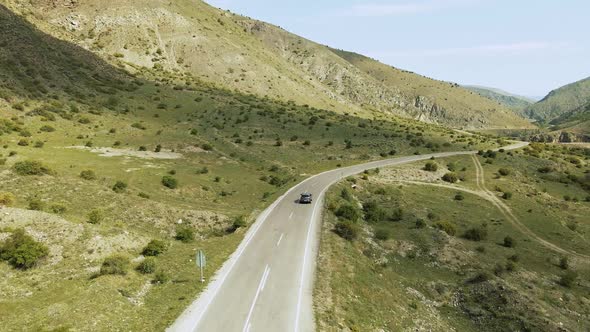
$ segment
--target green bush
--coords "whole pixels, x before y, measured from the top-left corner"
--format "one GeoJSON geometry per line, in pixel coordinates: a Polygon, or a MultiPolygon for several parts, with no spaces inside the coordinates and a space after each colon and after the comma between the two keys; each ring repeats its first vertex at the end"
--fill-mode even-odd
{"type": "Polygon", "coordinates": [[[42,175],[51,174],[54,172],[40,162],[27,160],[29,161],[23,161],[17,162],[13,165],[13,169],[18,175],[25,176],[42,175]]]}
{"type": "Polygon", "coordinates": [[[456,183],[459,179],[456,173],[452,172],[448,172],[450,173],[446,173],[442,178],[443,181],[451,183],[456,183]]]}
{"type": "Polygon", "coordinates": [[[386,229],[377,229],[374,234],[375,238],[379,240],[384,241],[388,240],[390,237],[390,232],[386,229]]]}
{"type": "Polygon", "coordinates": [[[491,279],[492,278],[490,274],[486,272],[480,272],[477,274],[468,281],[471,283],[480,283],[485,282],[491,279]]]}
{"type": "Polygon", "coordinates": [[[573,286],[578,276],[576,272],[569,270],[568,270],[560,277],[559,284],[565,287],[570,288],[573,286]]]}
{"type": "Polygon", "coordinates": [[[100,275],[126,275],[129,264],[129,260],[125,257],[121,255],[112,255],[112,256],[105,258],[101,266],[100,275]]]}
{"type": "Polygon", "coordinates": [[[352,205],[350,204],[343,204],[335,211],[335,215],[340,218],[348,220],[354,222],[358,221],[360,219],[361,215],[358,209],[352,205]]]}
{"type": "Polygon", "coordinates": [[[460,192],[459,192],[455,195],[454,199],[458,201],[460,201],[464,200],[464,195],[460,192]]]}
{"type": "Polygon", "coordinates": [[[472,228],[468,229],[464,234],[463,237],[466,239],[473,241],[482,241],[486,239],[488,234],[487,229],[488,228],[481,226],[483,227],[472,228]]]}
{"type": "Polygon", "coordinates": [[[192,242],[194,239],[194,233],[193,229],[188,226],[178,226],[176,230],[176,234],[175,239],[180,241],[186,243],[192,242]]]}
{"type": "Polygon", "coordinates": [[[513,194],[510,192],[504,192],[502,196],[503,199],[508,200],[512,198],[513,194]]]}
{"type": "Polygon", "coordinates": [[[156,262],[155,258],[151,257],[147,257],[137,266],[136,270],[141,273],[143,274],[147,274],[154,273],[156,270],[156,262]]]}
{"type": "Polygon", "coordinates": [[[34,267],[40,260],[48,255],[49,251],[45,245],[36,241],[30,236],[25,233],[23,229],[19,229],[14,231],[11,235],[0,247],[0,259],[5,260],[15,268],[24,269],[28,269],[34,267]]]}
{"type": "Polygon", "coordinates": [[[432,172],[436,172],[438,169],[438,164],[434,162],[427,162],[423,169],[426,171],[432,172]]]}
{"type": "Polygon", "coordinates": [[[569,261],[569,257],[565,256],[563,256],[562,258],[561,256],[559,263],[559,267],[564,270],[566,270],[568,269],[570,265],[569,261]]]}
{"type": "Polygon", "coordinates": [[[426,222],[422,219],[417,219],[415,223],[415,227],[418,229],[421,229],[426,227],[426,222]]]}
{"type": "Polygon", "coordinates": [[[85,180],[96,180],[97,177],[94,171],[92,170],[84,170],[80,172],[80,177],[85,180]]]}
{"type": "Polygon", "coordinates": [[[142,251],[143,256],[157,256],[161,254],[166,251],[167,247],[166,243],[160,240],[151,240],[142,251]]]}
{"type": "Polygon", "coordinates": [[[360,232],[360,227],[356,224],[350,221],[344,221],[342,222],[337,222],[335,226],[334,232],[341,237],[349,241],[353,241],[353,240],[357,239],[360,232]]]}
{"type": "Polygon", "coordinates": [[[30,210],[37,211],[42,211],[44,208],[45,207],[45,203],[39,199],[37,198],[31,198],[29,201],[28,205],[28,209],[30,210]]]}
{"type": "Polygon", "coordinates": [[[173,177],[169,175],[166,175],[165,177],[164,175],[161,181],[162,185],[170,189],[176,189],[178,186],[178,181],[173,177]]]}
{"type": "Polygon", "coordinates": [[[500,168],[498,171],[498,173],[502,176],[507,176],[511,174],[511,171],[509,169],[505,168],[500,168]]]}
{"type": "Polygon", "coordinates": [[[113,185],[112,190],[117,193],[124,193],[128,186],[127,183],[126,183],[122,181],[118,181],[113,185]]]}
{"type": "Polygon", "coordinates": [[[153,280],[152,283],[157,284],[164,284],[168,282],[170,278],[169,278],[168,274],[162,271],[158,271],[155,275],[153,280]]]}
{"type": "Polygon", "coordinates": [[[343,188],[340,194],[341,198],[342,198],[347,201],[350,202],[353,200],[352,194],[350,192],[347,188],[343,188]]]}
{"type": "Polygon", "coordinates": [[[40,131],[45,132],[54,132],[55,130],[55,128],[51,126],[47,125],[45,125],[40,128],[40,131]]]}
{"type": "Polygon", "coordinates": [[[54,205],[53,203],[50,207],[51,212],[55,213],[56,214],[62,214],[66,212],[67,210],[66,206],[62,204],[56,203],[54,205]]]}
{"type": "Polygon", "coordinates": [[[103,215],[101,211],[97,209],[93,209],[95,210],[90,211],[87,216],[87,222],[92,224],[96,224],[100,223],[103,219],[103,215]]]}
{"type": "Polygon", "coordinates": [[[455,225],[450,222],[446,221],[438,221],[433,225],[437,228],[443,231],[448,234],[448,235],[453,236],[456,234],[456,229],[455,225]]]}
{"type": "Polygon", "coordinates": [[[516,246],[516,240],[515,240],[511,237],[510,236],[506,236],[503,241],[503,246],[509,248],[514,248],[512,247],[516,246]]]}
{"type": "Polygon", "coordinates": [[[363,209],[366,221],[375,223],[383,221],[387,218],[386,213],[375,201],[371,201],[363,204],[363,209]]]}

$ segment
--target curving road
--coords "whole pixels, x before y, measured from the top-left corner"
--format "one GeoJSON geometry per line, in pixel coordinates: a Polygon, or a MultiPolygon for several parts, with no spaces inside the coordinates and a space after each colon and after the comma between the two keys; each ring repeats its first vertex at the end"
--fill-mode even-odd
{"type": "MultiPolygon", "coordinates": [[[[238,331],[268,332],[283,331],[315,331],[312,300],[315,263],[318,249],[324,193],[333,184],[346,177],[371,169],[396,165],[435,158],[474,154],[476,151],[461,151],[412,156],[383,160],[332,170],[310,177],[289,190],[261,214],[250,228],[239,247],[224,264],[205,290],[177,320],[167,331],[231,332],[238,331]],[[310,191],[314,194],[314,204],[302,205],[295,203],[301,192],[310,191]]],[[[529,143],[519,142],[503,149],[509,150],[524,147],[529,143]]]]}

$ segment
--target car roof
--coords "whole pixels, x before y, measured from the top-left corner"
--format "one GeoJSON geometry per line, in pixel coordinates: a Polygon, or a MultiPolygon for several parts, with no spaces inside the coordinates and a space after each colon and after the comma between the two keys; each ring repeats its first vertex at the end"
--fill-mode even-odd
{"type": "Polygon", "coordinates": [[[300,195],[304,196],[311,196],[312,194],[308,192],[305,192],[300,195]]]}

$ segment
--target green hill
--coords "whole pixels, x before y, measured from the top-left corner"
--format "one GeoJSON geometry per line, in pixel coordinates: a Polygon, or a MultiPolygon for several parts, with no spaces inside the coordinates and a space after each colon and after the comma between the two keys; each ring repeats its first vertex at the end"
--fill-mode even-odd
{"type": "Polygon", "coordinates": [[[529,106],[535,102],[535,101],[529,98],[516,95],[497,89],[485,87],[477,86],[464,86],[465,88],[478,94],[481,96],[491,100],[497,102],[502,105],[518,112],[529,106]]]}
{"type": "Polygon", "coordinates": [[[0,4],[0,184],[0,276],[2,330],[110,330],[163,331],[204,287],[198,280],[190,260],[197,246],[208,252],[208,280],[244,237],[241,216],[248,222],[294,183],[313,173],[399,154],[408,155],[436,151],[498,147],[498,142],[485,137],[462,135],[442,127],[385,114],[377,119],[335,113],[305,105],[237,92],[207,83],[183,71],[134,67],[117,55],[107,61],[80,47],[48,35],[0,4]],[[157,257],[144,258],[145,247],[156,239],[157,257]],[[28,264],[21,264],[13,245],[23,240],[22,252],[28,264]]]}
{"type": "Polygon", "coordinates": [[[547,96],[540,101],[528,107],[524,110],[524,114],[530,118],[542,122],[548,123],[557,118],[571,111],[573,111],[581,107],[590,102],[590,77],[582,80],[572,83],[550,92],[547,96]]]}
{"type": "Polygon", "coordinates": [[[415,74],[394,69],[367,58],[334,50],[294,35],[276,26],[219,10],[199,1],[184,0],[168,2],[142,0],[57,2],[45,0],[31,2],[19,0],[2,0],[46,32],[63,39],[69,40],[92,51],[111,63],[123,62],[128,70],[140,70],[144,67],[193,75],[201,80],[244,93],[284,100],[289,100],[319,108],[371,118],[377,114],[388,113],[464,129],[491,128],[515,128],[530,127],[529,123],[511,113],[505,108],[475,94],[471,94],[452,83],[433,81],[415,74]]]}

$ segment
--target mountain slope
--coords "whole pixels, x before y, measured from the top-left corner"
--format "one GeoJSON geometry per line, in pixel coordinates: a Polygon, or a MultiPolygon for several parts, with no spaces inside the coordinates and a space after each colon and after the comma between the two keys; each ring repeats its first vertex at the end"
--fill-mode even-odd
{"type": "Polygon", "coordinates": [[[534,103],[534,100],[529,98],[516,95],[497,89],[485,87],[477,86],[464,86],[465,88],[478,94],[483,97],[489,99],[516,111],[520,111],[534,103]]]}
{"type": "Polygon", "coordinates": [[[528,117],[543,122],[550,122],[566,113],[577,109],[590,102],[590,77],[585,79],[572,83],[550,92],[547,96],[537,103],[528,107],[524,110],[524,114],[528,117]]]}
{"type": "Polygon", "coordinates": [[[72,41],[100,55],[109,61],[120,59],[127,63],[128,68],[140,71],[145,67],[187,73],[230,89],[283,100],[291,100],[319,108],[369,117],[389,113],[460,128],[516,128],[530,126],[527,122],[510,114],[503,108],[478,96],[468,94],[452,84],[428,80],[420,76],[391,69],[375,62],[370,65],[385,73],[371,73],[366,66],[369,62],[359,63],[341,53],[291,34],[275,26],[216,9],[200,1],[183,0],[174,2],[139,0],[112,1],[58,1],[38,0],[31,2],[20,0],[1,0],[49,33],[72,41]],[[426,82],[431,88],[421,90],[417,85],[426,82]],[[391,78],[386,82],[381,78],[383,74],[391,78]]]}

